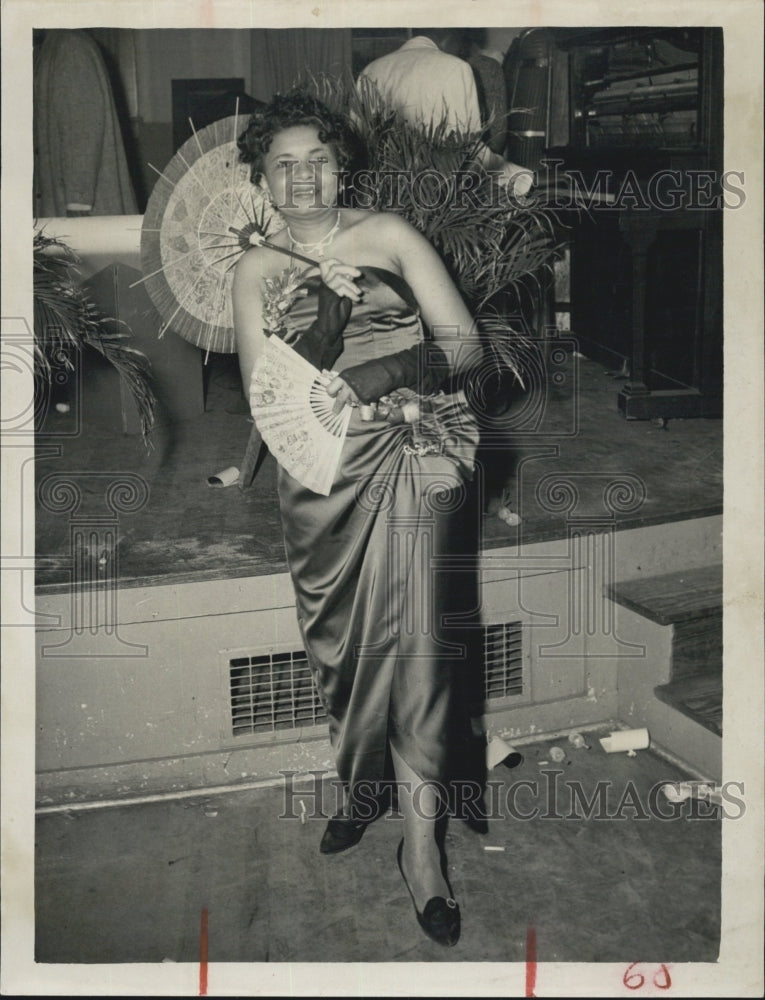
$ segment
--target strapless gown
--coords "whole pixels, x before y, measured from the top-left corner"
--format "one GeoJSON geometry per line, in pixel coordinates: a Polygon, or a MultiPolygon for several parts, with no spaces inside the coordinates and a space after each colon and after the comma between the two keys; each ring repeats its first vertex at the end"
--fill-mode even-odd
{"type": "MultiPolygon", "coordinates": [[[[417,775],[446,789],[459,776],[470,734],[468,703],[475,700],[477,674],[481,669],[475,624],[477,612],[476,562],[478,506],[471,479],[476,439],[468,425],[458,454],[419,454],[412,446],[412,425],[362,421],[354,408],[330,496],[314,494],[279,467],[278,490],[288,564],[295,590],[298,621],[311,669],[327,715],[338,775],[348,786],[352,813],[360,816],[354,805],[392,777],[389,742],[417,775]]],[[[333,367],[335,371],[412,346],[424,336],[412,291],[399,276],[380,269],[364,268],[363,301],[355,305],[343,334],[343,351],[333,367]]],[[[288,320],[301,330],[316,317],[318,280],[307,280],[307,294],[292,305],[288,320]]]]}

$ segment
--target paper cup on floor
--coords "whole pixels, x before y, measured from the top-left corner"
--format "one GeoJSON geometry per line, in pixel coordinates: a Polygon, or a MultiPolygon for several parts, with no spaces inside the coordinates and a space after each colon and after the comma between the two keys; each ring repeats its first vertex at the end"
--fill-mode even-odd
{"type": "Polygon", "coordinates": [[[209,477],[207,481],[209,486],[220,488],[232,485],[238,481],[239,475],[239,469],[235,467],[229,467],[224,470],[216,474],[209,477]]]}
{"type": "Polygon", "coordinates": [[[645,728],[619,731],[612,732],[608,737],[601,738],[599,742],[606,753],[634,751],[648,748],[650,743],[649,731],[645,728]]]}
{"type": "Polygon", "coordinates": [[[522,762],[522,755],[514,748],[498,737],[494,737],[489,740],[487,746],[486,759],[487,769],[491,770],[499,764],[504,763],[509,767],[514,767],[522,762]]]}

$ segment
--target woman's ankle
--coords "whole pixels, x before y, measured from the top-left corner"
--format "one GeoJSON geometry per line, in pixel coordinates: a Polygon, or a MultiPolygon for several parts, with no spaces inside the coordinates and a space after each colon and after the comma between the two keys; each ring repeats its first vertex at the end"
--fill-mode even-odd
{"type": "Polygon", "coordinates": [[[434,838],[432,843],[424,842],[407,843],[405,836],[402,854],[402,864],[405,876],[412,890],[418,907],[422,909],[431,898],[439,896],[444,897],[450,896],[449,884],[443,874],[442,857],[434,838]]]}

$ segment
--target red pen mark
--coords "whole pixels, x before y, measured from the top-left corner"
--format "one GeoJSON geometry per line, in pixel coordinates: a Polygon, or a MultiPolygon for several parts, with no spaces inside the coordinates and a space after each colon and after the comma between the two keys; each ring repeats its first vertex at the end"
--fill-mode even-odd
{"type": "Polygon", "coordinates": [[[526,982],[525,997],[535,997],[535,992],[537,964],[537,944],[536,931],[534,925],[530,924],[527,929],[526,942],[526,982]]]}
{"type": "Polygon", "coordinates": [[[636,971],[632,971],[640,963],[633,962],[626,970],[623,976],[623,983],[628,989],[633,990],[639,989],[644,985],[645,979],[643,975],[636,971]]]}
{"type": "MultiPolygon", "coordinates": [[[[644,963],[632,962],[623,975],[623,985],[632,991],[641,989],[645,983],[645,976],[636,970],[636,966],[644,963]]],[[[670,975],[666,964],[661,964],[655,972],[652,978],[653,985],[659,989],[665,990],[670,988],[672,984],[670,975]]]]}
{"type": "Polygon", "coordinates": [[[653,976],[653,982],[656,987],[660,989],[669,989],[672,985],[671,980],[667,966],[662,963],[660,966],[659,971],[653,976]],[[658,980],[658,975],[663,975],[663,981],[658,980]]]}
{"type": "Polygon", "coordinates": [[[207,908],[203,908],[201,912],[200,935],[200,959],[199,982],[199,996],[207,996],[208,974],[208,912],[207,908]]]}

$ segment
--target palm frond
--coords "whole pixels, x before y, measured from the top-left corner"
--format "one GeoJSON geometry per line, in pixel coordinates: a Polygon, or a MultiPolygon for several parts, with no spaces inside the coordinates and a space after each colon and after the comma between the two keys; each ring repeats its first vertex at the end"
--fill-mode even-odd
{"type": "Polygon", "coordinates": [[[112,330],[108,331],[105,327],[110,323],[115,324],[121,321],[103,319],[99,330],[85,335],[84,343],[96,350],[113,366],[130,391],[137,408],[143,439],[147,443],[154,424],[156,400],[150,381],[150,368],[148,359],[142,352],[123,343],[130,334],[112,330]]]}
{"type": "Polygon", "coordinates": [[[150,362],[144,354],[126,343],[131,334],[125,323],[103,315],[88,296],[80,281],[78,268],[79,258],[65,243],[36,229],[33,240],[34,344],[35,375],[49,382],[52,376],[51,358],[73,370],[75,356],[87,345],[98,351],[113,366],[130,391],[138,411],[144,443],[149,444],[149,436],[154,423],[156,400],[151,384],[150,362]]]}

